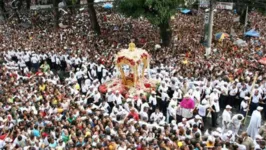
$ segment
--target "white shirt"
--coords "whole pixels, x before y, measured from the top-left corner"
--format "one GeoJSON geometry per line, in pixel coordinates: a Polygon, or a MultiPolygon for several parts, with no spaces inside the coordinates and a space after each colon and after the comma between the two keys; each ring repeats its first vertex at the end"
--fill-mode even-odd
{"type": "Polygon", "coordinates": [[[248,109],[247,105],[248,106],[247,102],[246,102],[243,100],[240,105],[240,109],[244,109],[242,110],[246,112],[248,109]]]}
{"type": "Polygon", "coordinates": [[[228,122],[228,124],[231,120],[231,113],[226,110],[224,110],[222,115],[222,119],[223,123],[222,121],[223,125],[225,123],[223,122],[228,122]]]}
{"type": "Polygon", "coordinates": [[[154,98],[151,94],[149,98],[149,103],[152,105],[157,105],[157,100],[155,95],[154,98]]]}
{"type": "Polygon", "coordinates": [[[262,97],[258,94],[257,96],[255,95],[253,95],[252,100],[253,103],[259,103],[260,98],[262,97]]]}
{"type": "Polygon", "coordinates": [[[205,117],[207,114],[207,107],[208,109],[209,105],[201,105],[201,103],[198,107],[198,114],[203,117],[205,117]]]}
{"type": "Polygon", "coordinates": [[[158,122],[162,121],[165,117],[163,114],[164,113],[159,112],[157,113],[155,112],[151,114],[150,119],[151,121],[158,122]]]}
{"type": "Polygon", "coordinates": [[[241,114],[237,114],[233,116],[232,119],[232,125],[233,123],[236,127],[240,127],[241,123],[244,118],[245,117],[241,114]],[[242,120],[238,120],[238,116],[241,115],[242,116],[242,120]]]}

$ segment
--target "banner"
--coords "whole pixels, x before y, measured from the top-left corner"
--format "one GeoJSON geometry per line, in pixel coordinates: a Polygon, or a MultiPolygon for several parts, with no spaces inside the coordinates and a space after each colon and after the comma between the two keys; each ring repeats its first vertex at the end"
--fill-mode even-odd
{"type": "MultiPolygon", "coordinates": [[[[234,3],[226,2],[216,2],[215,7],[216,5],[216,9],[233,10],[234,3]]],[[[200,0],[200,5],[199,3],[200,7],[205,8],[209,7],[210,3],[210,0],[200,0]]]]}
{"type": "Polygon", "coordinates": [[[229,10],[233,10],[234,3],[224,2],[217,2],[216,5],[216,9],[220,9],[229,10]]]}

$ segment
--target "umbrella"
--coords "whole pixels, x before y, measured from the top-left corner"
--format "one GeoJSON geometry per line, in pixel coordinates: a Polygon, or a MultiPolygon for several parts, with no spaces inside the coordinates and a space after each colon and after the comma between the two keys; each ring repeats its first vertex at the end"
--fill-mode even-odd
{"type": "Polygon", "coordinates": [[[247,45],[246,41],[242,40],[243,39],[239,39],[237,40],[232,44],[234,44],[238,46],[243,47],[247,46],[247,45]]]}
{"type": "Polygon", "coordinates": [[[185,9],[181,11],[183,14],[187,14],[191,12],[191,10],[187,9],[185,9]]]}
{"type": "Polygon", "coordinates": [[[245,33],[245,36],[258,37],[260,37],[260,33],[256,31],[253,29],[245,33]]]}
{"type": "Polygon", "coordinates": [[[265,57],[261,59],[258,61],[262,64],[266,65],[266,57],[265,57]]]}
{"type": "Polygon", "coordinates": [[[103,5],[103,8],[108,9],[114,8],[112,7],[114,6],[110,3],[107,3],[103,5]]]}
{"type": "Polygon", "coordinates": [[[223,33],[222,32],[215,34],[215,39],[218,40],[222,40],[226,37],[230,37],[229,36],[227,33],[223,33]]]}

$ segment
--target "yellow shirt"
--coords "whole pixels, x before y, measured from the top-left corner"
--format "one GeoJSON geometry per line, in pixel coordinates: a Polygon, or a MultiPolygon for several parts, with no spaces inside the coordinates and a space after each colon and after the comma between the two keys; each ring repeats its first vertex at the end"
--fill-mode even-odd
{"type": "Polygon", "coordinates": [[[46,87],[46,85],[44,84],[42,85],[40,85],[39,88],[40,91],[44,91],[46,87]]]}
{"type": "Polygon", "coordinates": [[[77,90],[80,90],[80,87],[78,83],[73,87],[77,90]]]}

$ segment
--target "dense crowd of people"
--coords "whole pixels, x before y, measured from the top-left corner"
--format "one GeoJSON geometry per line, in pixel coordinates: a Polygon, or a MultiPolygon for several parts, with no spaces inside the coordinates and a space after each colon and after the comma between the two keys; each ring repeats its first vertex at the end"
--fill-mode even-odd
{"type": "MultiPolygon", "coordinates": [[[[97,36],[91,31],[87,13],[83,12],[70,16],[67,28],[44,28],[45,24],[28,29],[22,29],[15,25],[7,23],[0,26],[1,59],[0,82],[1,101],[0,116],[0,149],[54,149],[58,150],[67,149],[98,149],[121,150],[136,149],[140,150],[149,149],[163,149],[190,150],[215,149],[262,150],[266,149],[266,124],[262,123],[266,115],[266,72],[265,67],[256,61],[265,55],[265,17],[255,12],[249,14],[251,24],[260,34],[259,38],[249,37],[245,39],[247,46],[242,47],[235,45],[234,41],[242,37],[242,29],[240,23],[232,21],[238,16],[231,11],[218,11],[215,16],[214,31],[227,33],[233,36],[222,41],[214,41],[212,56],[205,58],[205,48],[201,43],[203,35],[203,14],[200,10],[197,15],[186,15],[178,13],[172,18],[171,23],[174,37],[170,47],[161,47],[159,34],[157,29],[144,19],[134,19],[126,18],[113,12],[98,10],[98,20],[100,24],[102,34],[97,36]],[[126,48],[132,38],[138,47],[142,47],[151,53],[151,78],[159,82],[158,88],[147,95],[141,92],[136,100],[132,95],[126,96],[117,91],[108,90],[107,93],[101,93],[98,89],[101,84],[117,77],[119,73],[114,64],[114,55],[122,48],[126,48]],[[243,131],[243,122],[247,115],[251,115],[250,123],[246,131],[243,131]],[[219,126],[219,115],[222,122],[219,126]],[[240,113],[233,114],[232,110],[240,113]]],[[[68,23],[64,19],[63,24],[68,23]]]]}

